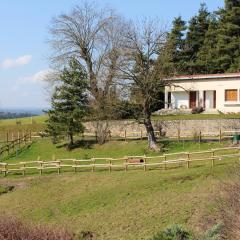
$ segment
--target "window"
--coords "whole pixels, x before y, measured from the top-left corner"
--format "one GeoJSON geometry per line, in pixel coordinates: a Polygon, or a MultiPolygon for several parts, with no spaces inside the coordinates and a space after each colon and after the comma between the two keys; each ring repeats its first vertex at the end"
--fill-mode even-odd
{"type": "Polygon", "coordinates": [[[236,89],[227,89],[229,90],[225,90],[225,101],[229,102],[233,101],[237,101],[238,99],[238,90],[236,89]]]}

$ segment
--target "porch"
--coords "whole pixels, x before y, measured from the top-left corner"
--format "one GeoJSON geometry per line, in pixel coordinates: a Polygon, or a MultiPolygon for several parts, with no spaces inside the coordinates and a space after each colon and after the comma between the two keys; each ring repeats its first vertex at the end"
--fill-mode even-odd
{"type": "Polygon", "coordinates": [[[216,109],[216,90],[204,90],[200,91],[170,91],[165,93],[166,104],[165,105],[165,109],[192,109],[196,107],[202,107],[205,109],[216,109]]]}

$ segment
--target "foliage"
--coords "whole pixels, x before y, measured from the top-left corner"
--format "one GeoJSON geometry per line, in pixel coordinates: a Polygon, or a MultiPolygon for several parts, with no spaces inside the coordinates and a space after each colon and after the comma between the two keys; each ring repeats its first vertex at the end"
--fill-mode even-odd
{"type": "Polygon", "coordinates": [[[88,85],[86,80],[87,76],[85,71],[81,65],[77,60],[73,59],[69,62],[69,67],[64,69],[60,77],[60,84],[55,87],[55,91],[52,97],[52,109],[48,111],[49,118],[47,121],[47,131],[52,137],[55,144],[57,140],[62,134],[66,134],[70,140],[69,146],[73,145],[73,135],[77,133],[82,133],[84,130],[82,123],[83,118],[85,117],[88,111],[88,102],[87,89],[88,85]]]}
{"type": "Polygon", "coordinates": [[[0,221],[0,239],[3,240],[23,240],[21,239],[28,240],[33,240],[31,239],[39,240],[43,239],[48,240],[72,240],[74,239],[73,235],[72,235],[65,230],[61,229],[51,229],[47,227],[43,226],[38,226],[32,225],[32,226],[25,224],[19,220],[13,217],[11,217],[1,216],[0,221]]]}
{"type": "Polygon", "coordinates": [[[207,231],[201,239],[202,240],[221,240],[222,238],[222,234],[221,234],[223,226],[222,224],[218,224],[214,225],[211,229],[207,231]]]}
{"type": "Polygon", "coordinates": [[[187,27],[184,25],[184,21],[177,17],[173,22],[172,29],[169,36],[173,36],[181,42],[181,45],[177,44],[172,44],[172,38],[168,38],[168,45],[172,46],[172,52],[180,54],[180,58],[172,58],[168,63],[179,67],[176,69],[178,74],[218,73],[239,71],[240,67],[240,53],[239,49],[240,39],[240,0],[225,0],[225,7],[215,12],[211,13],[208,11],[205,4],[201,4],[198,14],[191,18],[187,27]],[[186,34],[184,36],[184,29],[187,28],[186,34]]]}
{"type": "Polygon", "coordinates": [[[204,110],[204,108],[202,107],[196,107],[192,109],[191,113],[194,114],[199,114],[203,112],[204,110]]]}
{"type": "Polygon", "coordinates": [[[190,238],[190,233],[181,226],[175,224],[169,227],[165,230],[159,233],[149,240],[189,240],[190,238]]]}

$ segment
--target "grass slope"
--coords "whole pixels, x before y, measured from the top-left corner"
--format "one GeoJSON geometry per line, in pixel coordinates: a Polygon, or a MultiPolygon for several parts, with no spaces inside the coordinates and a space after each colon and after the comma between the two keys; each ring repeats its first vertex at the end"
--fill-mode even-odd
{"type": "MultiPolygon", "coordinates": [[[[205,216],[215,215],[215,204],[212,197],[218,192],[219,180],[223,180],[228,177],[227,170],[230,166],[224,162],[220,163],[213,169],[210,163],[201,163],[201,167],[197,164],[188,169],[184,168],[164,170],[149,170],[145,172],[141,170],[133,170],[126,173],[122,171],[115,171],[110,174],[106,170],[94,173],[87,172],[56,174],[40,176],[35,175],[23,177],[19,176],[10,176],[6,178],[0,177],[0,186],[15,186],[15,190],[0,196],[0,214],[7,214],[16,216],[25,221],[63,226],[76,233],[83,231],[90,231],[94,233],[96,239],[120,239],[124,240],[147,239],[160,230],[173,223],[183,224],[195,232],[202,226],[205,216]]],[[[76,157],[80,158],[88,156],[100,156],[118,157],[126,155],[143,154],[154,155],[146,150],[146,141],[115,142],[111,142],[101,146],[91,144],[89,148],[75,150],[68,152],[63,148],[52,145],[49,139],[43,139],[33,144],[29,149],[22,152],[17,158],[10,158],[7,162],[13,162],[21,160],[35,160],[39,154],[44,159],[50,159],[53,154],[59,157],[76,157]]],[[[228,143],[206,143],[198,144],[188,142],[184,143],[168,143],[167,147],[169,152],[205,150],[206,149],[228,145],[228,143]]]]}
{"type": "Polygon", "coordinates": [[[169,225],[175,223],[185,225],[195,232],[202,224],[207,225],[204,221],[204,216],[215,215],[215,204],[212,197],[217,193],[219,180],[224,180],[227,176],[227,166],[221,164],[213,169],[208,164],[200,168],[196,167],[189,169],[176,169],[165,171],[156,170],[144,172],[139,170],[134,171],[107,173],[109,172],[85,173],[55,175],[40,177],[10,178],[0,179],[0,184],[10,184],[16,186],[16,190],[10,193],[6,194],[0,196],[0,214],[8,214],[16,216],[28,222],[45,223],[66,227],[74,232],[89,231],[93,232],[97,239],[102,239],[106,240],[115,239],[133,240],[138,239],[147,239],[155,233],[169,225]]]}
{"type": "MultiPolygon", "coordinates": [[[[42,160],[51,160],[53,155],[57,158],[73,158],[84,159],[94,157],[121,157],[135,155],[144,155],[144,154],[153,156],[158,155],[160,154],[152,152],[147,149],[147,141],[131,141],[127,142],[123,141],[115,141],[109,142],[103,145],[99,145],[94,143],[94,142],[86,144],[82,147],[75,149],[71,151],[66,151],[66,147],[59,145],[53,145],[49,139],[43,139],[36,141],[27,149],[22,152],[16,157],[15,153],[7,162],[30,161],[36,160],[40,156],[42,160]]],[[[215,142],[196,143],[188,142],[167,142],[165,146],[167,152],[171,153],[175,152],[188,151],[196,151],[222,147],[229,145],[229,142],[221,142],[223,143],[215,142]]]]}

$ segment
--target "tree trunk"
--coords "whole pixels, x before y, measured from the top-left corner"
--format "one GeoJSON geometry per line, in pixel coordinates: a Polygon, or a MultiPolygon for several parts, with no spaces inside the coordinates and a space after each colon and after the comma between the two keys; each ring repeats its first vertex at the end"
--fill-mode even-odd
{"type": "Polygon", "coordinates": [[[73,145],[74,144],[73,135],[72,133],[69,133],[69,140],[70,138],[69,147],[71,148],[73,145]]]}
{"type": "Polygon", "coordinates": [[[155,136],[154,129],[152,125],[151,119],[150,115],[149,117],[148,115],[144,122],[145,127],[147,132],[148,138],[148,144],[149,148],[155,151],[160,151],[160,147],[157,144],[156,138],[155,136]]]}

